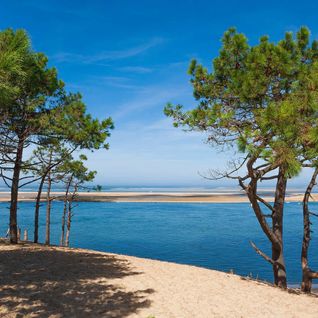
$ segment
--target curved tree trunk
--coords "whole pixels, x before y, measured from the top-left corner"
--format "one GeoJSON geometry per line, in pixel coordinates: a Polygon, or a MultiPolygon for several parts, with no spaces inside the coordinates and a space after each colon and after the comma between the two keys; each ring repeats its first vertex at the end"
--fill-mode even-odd
{"type": "Polygon", "coordinates": [[[23,138],[19,138],[14,166],[13,171],[13,176],[11,188],[11,192],[10,213],[9,225],[10,229],[10,243],[14,244],[18,244],[17,225],[17,213],[18,195],[19,183],[20,175],[22,160],[24,144],[24,140],[23,138]]]}
{"type": "Polygon", "coordinates": [[[39,217],[40,203],[42,191],[46,176],[46,173],[42,178],[40,182],[36,199],[35,211],[34,218],[34,243],[38,243],[38,233],[39,217]]]}
{"type": "Polygon", "coordinates": [[[51,181],[52,183],[51,177],[49,172],[48,177],[48,182],[47,195],[47,199],[46,216],[46,236],[45,243],[46,245],[50,245],[50,221],[51,203],[51,199],[50,195],[51,189],[51,181]]]}
{"type": "Polygon", "coordinates": [[[312,279],[318,278],[318,273],[313,271],[309,268],[308,261],[308,253],[311,237],[310,238],[311,233],[310,224],[311,226],[310,219],[310,213],[308,204],[309,200],[312,190],[316,183],[316,179],[318,174],[318,168],[316,167],[309,184],[306,190],[303,200],[303,236],[301,256],[302,274],[302,279],[301,290],[304,292],[311,292],[312,284],[312,279]]]}
{"type": "Polygon", "coordinates": [[[259,182],[268,171],[273,171],[278,167],[270,167],[270,169],[265,169],[261,170],[253,167],[257,157],[251,157],[247,162],[248,175],[244,178],[239,178],[239,183],[243,190],[246,192],[254,212],[261,227],[271,244],[272,248],[272,258],[263,252],[252,242],[250,242],[255,251],[273,266],[274,284],[282,288],[286,288],[287,284],[285,264],[283,253],[283,212],[287,180],[284,174],[282,167],[280,167],[277,176],[270,177],[270,179],[277,179],[274,204],[273,206],[264,199],[259,196],[257,192],[257,186],[259,182]],[[264,214],[260,205],[260,202],[267,209],[271,210],[271,214],[264,214]],[[272,227],[266,220],[267,216],[272,219],[272,227]],[[248,186],[244,184],[244,179],[250,179],[248,186]]]}
{"type": "Polygon", "coordinates": [[[277,180],[275,195],[274,208],[272,215],[272,226],[273,232],[275,236],[278,240],[280,244],[272,244],[272,260],[274,261],[273,266],[274,281],[275,285],[283,288],[287,288],[287,283],[285,263],[283,251],[283,214],[285,199],[286,190],[287,184],[287,180],[284,173],[284,170],[280,167],[277,180]]]}

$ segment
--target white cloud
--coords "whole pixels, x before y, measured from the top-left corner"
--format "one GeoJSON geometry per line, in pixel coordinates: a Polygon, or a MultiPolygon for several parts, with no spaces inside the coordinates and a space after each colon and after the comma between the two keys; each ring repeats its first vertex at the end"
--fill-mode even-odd
{"type": "Polygon", "coordinates": [[[58,62],[81,63],[91,64],[108,61],[125,59],[131,57],[136,56],[143,53],[148,50],[163,43],[164,39],[159,37],[151,39],[147,42],[137,46],[126,49],[118,50],[112,50],[100,52],[96,54],[90,55],[77,54],[77,53],[62,52],[54,55],[51,58],[58,62]]]}
{"type": "Polygon", "coordinates": [[[167,86],[148,86],[140,88],[137,94],[130,100],[116,107],[117,111],[111,116],[116,120],[120,119],[126,116],[133,112],[156,107],[159,106],[162,110],[166,103],[175,98],[183,96],[185,94],[190,93],[186,86],[176,86],[171,85],[167,86]]]}
{"type": "Polygon", "coordinates": [[[130,89],[140,89],[140,86],[133,84],[130,78],[126,77],[116,76],[95,76],[90,79],[90,82],[92,86],[94,85],[115,87],[120,88],[132,90],[130,89]]]}
{"type": "Polygon", "coordinates": [[[125,66],[117,69],[122,72],[130,73],[143,74],[150,73],[154,70],[152,68],[137,66],[125,66]]]}

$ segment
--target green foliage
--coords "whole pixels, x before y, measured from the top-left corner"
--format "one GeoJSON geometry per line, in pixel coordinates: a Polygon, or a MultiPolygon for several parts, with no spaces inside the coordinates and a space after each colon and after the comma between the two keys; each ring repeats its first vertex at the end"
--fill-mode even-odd
{"type": "MultiPolygon", "coordinates": [[[[80,94],[68,94],[65,89],[64,84],[58,77],[56,68],[48,66],[48,58],[42,53],[35,52],[32,48],[29,38],[24,30],[14,31],[10,29],[0,32],[0,118],[2,119],[0,123],[2,146],[6,153],[9,148],[11,154],[6,154],[5,163],[11,161],[11,165],[17,164],[17,170],[24,166],[24,173],[27,166],[22,164],[22,159],[17,163],[15,149],[19,144],[23,149],[33,143],[40,146],[34,156],[52,152],[59,156],[67,150],[62,147],[94,150],[102,148],[108,149],[108,144],[106,140],[110,135],[110,131],[114,126],[110,117],[100,121],[87,113],[85,105],[80,94]]],[[[11,166],[7,168],[11,172],[11,166]]]]}
{"type": "Polygon", "coordinates": [[[25,138],[39,138],[42,143],[45,138],[55,137],[73,144],[81,148],[91,149],[108,148],[108,143],[104,143],[114,125],[110,118],[99,121],[86,112],[86,107],[80,94],[67,94],[64,87],[64,83],[58,78],[57,71],[54,67],[48,67],[48,58],[42,53],[33,52],[27,34],[22,30],[5,30],[0,33],[0,117],[6,119],[1,124],[8,131],[25,138]]]}
{"type": "Polygon", "coordinates": [[[86,156],[81,154],[77,160],[76,160],[72,157],[70,157],[63,161],[63,164],[59,166],[58,171],[60,174],[60,178],[63,180],[72,179],[72,184],[76,184],[77,187],[79,187],[85,184],[85,183],[93,181],[96,175],[96,171],[89,171],[89,169],[83,164],[87,160],[86,156]]]}
{"type": "Polygon", "coordinates": [[[318,105],[318,45],[317,41],[310,42],[310,31],[304,26],[294,35],[288,31],[282,40],[277,43],[270,42],[268,36],[261,37],[259,43],[254,46],[250,46],[246,37],[232,28],[225,32],[222,41],[222,47],[218,56],[213,60],[213,68],[211,72],[193,59],[189,69],[194,96],[198,102],[197,106],[187,111],[180,105],[175,106],[168,104],[165,109],[165,114],[173,118],[175,126],[181,126],[191,130],[196,130],[208,132],[208,141],[217,145],[236,144],[239,151],[244,152],[249,156],[253,156],[283,166],[288,176],[297,175],[301,169],[302,162],[317,157],[318,125],[317,115],[318,105]]]}
{"type": "Polygon", "coordinates": [[[50,173],[51,177],[60,172],[59,167],[73,158],[71,154],[72,150],[66,147],[55,139],[51,140],[46,140],[47,142],[40,145],[34,150],[31,156],[23,165],[23,173],[31,173],[36,177],[46,177],[50,173]]]}
{"type": "Polygon", "coordinates": [[[25,31],[21,30],[16,31],[15,33],[12,29],[8,29],[0,33],[0,102],[1,107],[7,106],[10,99],[19,92],[19,81],[25,80],[26,76],[22,66],[24,57],[27,53],[29,49],[29,40],[27,35],[25,31]]]}
{"type": "Polygon", "coordinates": [[[58,135],[81,148],[90,149],[98,149],[101,147],[108,149],[109,145],[105,141],[110,135],[110,130],[114,128],[114,127],[111,117],[101,121],[94,119],[91,115],[86,113],[86,107],[82,100],[81,94],[70,94],[63,97],[62,106],[55,110],[47,128],[52,130],[58,134],[58,135]]]}
{"type": "Polygon", "coordinates": [[[102,191],[102,186],[101,185],[97,185],[93,187],[93,191],[100,192],[102,191]]]}
{"type": "MultiPolygon", "coordinates": [[[[21,179],[20,173],[30,171],[37,175],[45,172],[50,165],[46,160],[55,156],[61,156],[64,150],[58,146],[62,145],[68,149],[83,149],[94,150],[102,148],[108,149],[107,139],[114,124],[110,117],[100,121],[87,113],[85,105],[80,94],[69,94],[65,89],[63,81],[59,79],[56,68],[48,66],[48,58],[43,54],[33,50],[28,36],[24,30],[8,30],[0,31],[0,141],[0,161],[6,176],[2,176],[7,185],[11,187],[10,224],[11,242],[17,242],[17,200],[19,184],[21,179]],[[30,161],[24,162],[23,153],[25,148],[34,143],[39,146],[30,161]],[[34,159],[39,156],[47,157],[36,170],[32,168],[34,159]]],[[[90,172],[84,166],[81,160],[72,162],[70,168],[80,183],[92,180],[97,172],[90,172]]],[[[53,159],[58,161],[62,157],[53,159]]]]}

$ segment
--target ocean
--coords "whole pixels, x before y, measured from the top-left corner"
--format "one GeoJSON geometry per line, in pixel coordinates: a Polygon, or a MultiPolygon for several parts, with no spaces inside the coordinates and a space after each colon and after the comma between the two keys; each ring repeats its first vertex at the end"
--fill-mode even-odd
{"type": "MultiPolygon", "coordinates": [[[[270,255],[270,246],[257,221],[249,204],[245,203],[133,203],[96,202],[79,202],[74,210],[71,234],[71,246],[107,252],[118,253],[204,267],[228,272],[233,271],[238,274],[265,280],[272,281],[272,274],[271,265],[257,255],[248,242],[252,240],[257,246],[270,255]]],[[[302,234],[302,205],[298,203],[287,203],[285,211],[285,226],[284,230],[285,244],[285,252],[288,280],[293,286],[301,281],[300,257],[302,234]]],[[[18,219],[19,225],[23,234],[24,229],[28,229],[29,239],[33,239],[34,202],[19,202],[18,219]]],[[[51,243],[58,244],[61,230],[62,202],[53,202],[52,214],[51,243]]],[[[318,218],[312,217],[312,227],[313,231],[310,252],[310,266],[314,269],[318,269],[318,218]]],[[[0,236],[4,236],[8,227],[8,203],[0,203],[0,236]]],[[[40,241],[44,242],[45,228],[45,204],[43,204],[40,214],[40,241]]],[[[311,210],[318,210],[318,203],[311,203],[311,210]]]]}

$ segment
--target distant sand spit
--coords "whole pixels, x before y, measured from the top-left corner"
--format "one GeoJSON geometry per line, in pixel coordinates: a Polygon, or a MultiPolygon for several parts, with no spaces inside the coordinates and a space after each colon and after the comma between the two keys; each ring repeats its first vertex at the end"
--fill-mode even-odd
{"type": "Polygon", "coordinates": [[[24,243],[12,247],[1,240],[0,247],[0,271],[1,275],[0,294],[0,317],[97,317],[184,318],[205,318],[222,317],[267,318],[318,317],[318,298],[314,296],[300,295],[283,291],[265,284],[243,279],[239,276],[197,267],[126,256],[79,249],[58,248],[24,243]]]}
{"type": "MultiPolygon", "coordinates": [[[[193,192],[195,193],[185,192],[187,193],[179,192],[181,193],[172,192],[168,193],[164,192],[80,192],[78,197],[78,201],[97,202],[157,202],[196,203],[233,203],[248,202],[247,196],[243,193],[240,194],[236,193],[209,193],[205,192],[201,193],[193,192]]],[[[36,192],[19,192],[19,201],[34,201],[36,196],[36,192]]],[[[286,202],[302,202],[303,196],[297,193],[289,193],[286,198],[286,202]]],[[[10,192],[0,192],[0,202],[6,202],[10,200],[10,192]]],[[[52,195],[57,197],[57,199],[62,199],[64,194],[63,192],[53,192],[52,195]]],[[[272,201],[273,199],[273,195],[265,191],[264,196],[267,200],[272,201]]],[[[313,199],[318,200],[318,194],[313,194],[313,199]]],[[[43,194],[43,199],[45,198],[45,194],[43,194]]]]}

